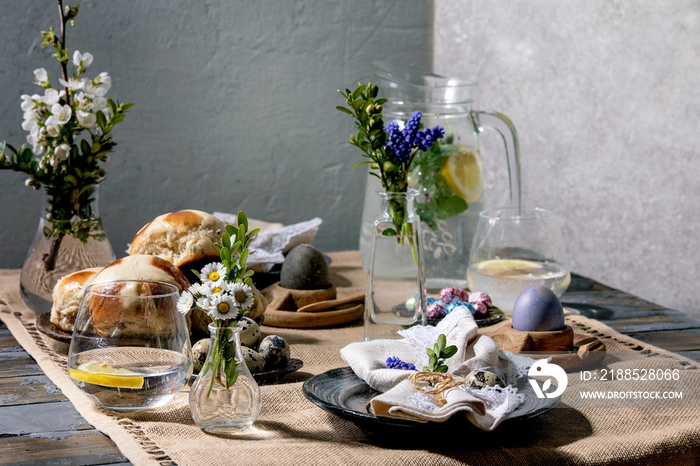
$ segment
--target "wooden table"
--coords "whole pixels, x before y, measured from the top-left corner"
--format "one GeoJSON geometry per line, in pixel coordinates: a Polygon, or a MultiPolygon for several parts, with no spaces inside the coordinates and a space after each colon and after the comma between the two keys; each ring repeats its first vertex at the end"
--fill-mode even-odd
{"type": "MultiPolygon", "coordinates": [[[[111,440],[88,424],[11,335],[6,326],[0,322],[0,444],[0,464],[60,464],[81,465],[85,464],[116,465],[129,463],[111,440]]],[[[588,317],[594,318],[622,333],[700,362],[700,320],[677,311],[664,308],[579,275],[573,275],[571,285],[562,299],[563,304],[588,317]]]]}

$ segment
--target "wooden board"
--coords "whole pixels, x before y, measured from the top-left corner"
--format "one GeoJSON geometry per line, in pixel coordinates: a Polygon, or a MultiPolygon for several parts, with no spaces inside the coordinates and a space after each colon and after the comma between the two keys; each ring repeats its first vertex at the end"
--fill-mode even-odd
{"type": "MultiPolygon", "coordinates": [[[[270,302],[264,314],[264,325],[275,327],[292,328],[320,328],[346,325],[359,319],[364,315],[364,302],[342,305],[333,310],[313,312],[296,312],[295,308],[286,305],[292,301],[286,297],[290,291],[283,288],[277,283],[266,288],[261,292],[270,302]]],[[[352,288],[336,287],[336,299],[343,299],[358,294],[358,288],[352,288]]]]}

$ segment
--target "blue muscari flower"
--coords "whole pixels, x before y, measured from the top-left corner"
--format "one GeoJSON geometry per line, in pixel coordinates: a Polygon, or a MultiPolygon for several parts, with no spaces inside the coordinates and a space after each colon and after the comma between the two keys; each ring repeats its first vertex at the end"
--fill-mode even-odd
{"type": "Polygon", "coordinates": [[[393,369],[406,370],[410,370],[415,371],[416,367],[410,363],[406,363],[402,361],[396,356],[391,357],[387,358],[386,363],[389,369],[393,369]]]}
{"type": "Polygon", "coordinates": [[[386,132],[390,133],[399,131],[399,125],[398,121],[393,121],[395,122],[390,122],[385,129],[385,133],[386,132]]]}
{"type": "Polygon", "coordinates": [[[392,122],[387,127],[387,132],[389,132],[389,136],[387,144],[387,148],[390,149],[389,153],[393,163],[396,164],[402,164],[408,161],[411,149],[411,144],[406,143],[404,133],[399,129],[398,122],[392,122]],[[391,157],[392,153],[394,157],[391,157]]]}
{"type": "Polygon", "coordinates": [[[408,144],[412,147],[415,147],[414,143],[417,135],[419,134],[420,122],[422,115],[420,111],[414,111],[412,116],[406,124],[403,131],[404,138],[407,144],[408,144]]]}
{"type": "Polygon", "coordinates": [[[433,128],[426,129],[421,133],[419,133],[419,140],[417,141],[417,145],[422,151],[426,151],[430,149],[436,142],[444,136],[444,129],[438,125],[433,128]]]}
{"type": "Polygon", "coordinates": [[[436,141],[444,136],[444,128],[437,126],[420,131],[420,123],[422,116],[421,111],[415,111],[402,130],[399,130],[399,122],[392,122],[388,124],[384,131],[390,134],[386,145],[390,159],[395,164],[404,164],[409,160],[412,149],[417,148],[423,151],[427,151],[434,145],[436,141]]]}

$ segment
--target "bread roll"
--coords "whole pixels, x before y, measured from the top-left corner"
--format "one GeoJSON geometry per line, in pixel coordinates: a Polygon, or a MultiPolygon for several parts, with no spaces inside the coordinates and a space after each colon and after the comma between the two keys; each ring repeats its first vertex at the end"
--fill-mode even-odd
{"type": "Polygon", "coordinates": [[[196,210],[183,210],[176,212],[160,215],[141,229],[134,238],[128,250],[129,255],[142,254],[157,256],[172,263],[181,269],[186,276],[192,280],[191,269],[199,270],[208,263],[219,259],[220,256],[213,243],[220,243],[222,235],[225,231],[225,225],[219,219],[208,213],[196,210]]]}
{"type": "Polygon", "coordinates": [[[178,295],[170,300],[160,299],[157,306],[148,306],[142,296],[167,293],[171,288],[155,283],[132,282],[128,283],[110,283],[116,280],[143,280],[171,284],[180,292],[189,287],[189,282],[179,269],[169,262],[156,256],[140,255],[133,255],[121,259],[109,265],[93,278],[94,288],[100,287],[100,293],[91,296],[90,307],[93,326],[100,336],[146,336],[169,335],[174,331],[172,315],[178,312],[176,308],[178,295]]]}
{"type": "Polygon", "coordinates": [[[84,288],[90,284],[94,278],[103,268],[98,267],[81,270],[65,276],[58,281],[53,290],[52,299],[53,303],[50,316],[50,321],[58,328],[67,332],[72,332],[83,294],[84,288]]]}

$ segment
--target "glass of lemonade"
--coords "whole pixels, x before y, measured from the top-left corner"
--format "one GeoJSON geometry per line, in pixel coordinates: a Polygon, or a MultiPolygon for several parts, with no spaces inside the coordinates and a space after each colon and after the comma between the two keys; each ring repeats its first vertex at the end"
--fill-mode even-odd
{"type": "Polygon", "coordinates": [[[70,379],[99,407],[109,411],[125,413],[162,406],[175,396],[180,389],[185,386],[192,372],[192,357],[188,326],[184,316],[177,309],[179,294],[178,288],[166,283],[138,280],[121,280],[92,284],[86,288],[77,315],[68,355],[68,366],[70,379]]]}
{"type": "Polygon", "coordinates": [[[561,296],[570,284],[570,273],[560,226],[557,217],[550,211],[539,208],[501,208],[481,211],[476,233],[472,243],[467,274],[467,280],[470,290],[486,292],[491,296],[494,306],[498,307],[507,315],[511,315],[514,303],[520,293],[530,285],[541,284],[551,289],[557,296],[561,296]]]}

